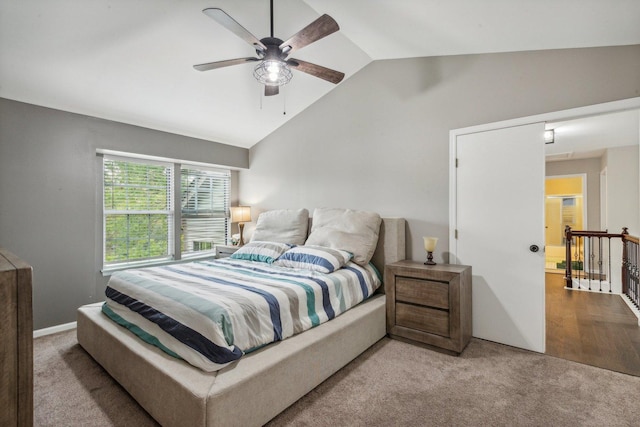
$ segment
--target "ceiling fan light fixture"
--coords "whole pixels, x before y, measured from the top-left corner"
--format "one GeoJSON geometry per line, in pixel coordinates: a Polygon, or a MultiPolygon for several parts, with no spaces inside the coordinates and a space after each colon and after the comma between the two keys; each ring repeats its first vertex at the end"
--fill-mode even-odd
{"type": "Polygon", "coordinates": [[[284,61],[277,59],[271,59],[260,62],[254,69],[254,76],[259,83],[270,86],[281,86],[289,83],[292,77],[292,73],[288,65],[284,61]]]}

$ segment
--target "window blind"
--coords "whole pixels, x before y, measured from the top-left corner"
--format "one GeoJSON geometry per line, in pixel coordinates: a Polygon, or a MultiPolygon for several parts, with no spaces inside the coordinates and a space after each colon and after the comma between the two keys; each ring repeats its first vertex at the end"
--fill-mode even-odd
{"type": "Polygon", "coordinates": [[[229,228],[230,171],[226,170],[218,171],[198,168],[191,166],[183,166],[181,171],[181,251],[184,256],[215,250],[215,244],[226,244],[229,228]]]}
{"type": "Polygon", "coordinates": [[[171,259],[173,254],[173,225],[174,219],[172,190],[173,186],[172,173],[172,165],[140,160],[134,160],[104,157],[103,165],[104,266],[108,266],[134,264],[144,260],[171,259]]]}

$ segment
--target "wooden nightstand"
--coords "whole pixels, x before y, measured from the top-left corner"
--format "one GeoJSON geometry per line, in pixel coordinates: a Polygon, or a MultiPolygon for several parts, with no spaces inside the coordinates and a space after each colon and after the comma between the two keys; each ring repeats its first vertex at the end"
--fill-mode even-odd
{"type": "Polygon", "coordinates": [[[441,264],[430,266],[420,262],[404,260],[385,266],[385,282],[387,325],[387,332],[393,338],[403,338],[439,347],[459,354],[463,351],[471,337],[472,331],[471,266],[441,264]]]}
{"type": "Polygon", "coordinates": [[[225,258],[230,256],[237,251],[240,247],[241,246],[227,245],[216,245],[216,258],[225,258]]]}

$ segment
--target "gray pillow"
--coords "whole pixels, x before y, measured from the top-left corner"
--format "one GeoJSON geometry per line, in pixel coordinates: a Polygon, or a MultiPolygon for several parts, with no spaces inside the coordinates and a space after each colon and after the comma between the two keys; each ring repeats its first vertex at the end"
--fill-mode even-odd
{"type": "Polygon", "coordinates": [[[381,219],[378,213],[347,209],[327,208],[318,208],[314,210],[311,233],[305,244],[310,245],[322,246],[345,250],[353,254],[352,261],[364,266],[370,262],[377,245],[381,219]]]}
{"type": "Polygon", "coordinates": [[[303,245],[306,239],[308,229],[309,213],[307,209],[299,209],[295,210],[287,209],[266,211],[260,214],[257,221],[256,227],[250,241],[263,241],[285,243],[293,245],[303,245]]]}

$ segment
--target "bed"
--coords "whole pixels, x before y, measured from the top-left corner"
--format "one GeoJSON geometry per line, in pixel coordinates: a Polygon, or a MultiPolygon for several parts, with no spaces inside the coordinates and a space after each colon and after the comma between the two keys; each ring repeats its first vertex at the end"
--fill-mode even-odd
{"type": "MultiPolygon", "coordinates": [[[[171,356],[157,348],[144,342],[129,331],[110,320],[102,311],[102,303],[88,305],[78,308],[78,340],[82,347],[117,381],[163,426],[196,426],[263,425],[371,346],[385,335],[385,297],[382,288],[372,296],[331,320],[302,333],[266,346],[243,356],[237,361],[215,372],[206,372],[171,356]],[[246,402],[251,402],[249,411],[246,402]]],[[[405,258],[405,221],[400,218],[383,218],[372,262],[381,273],[386,263],[394,262],[405,258]]]]}

